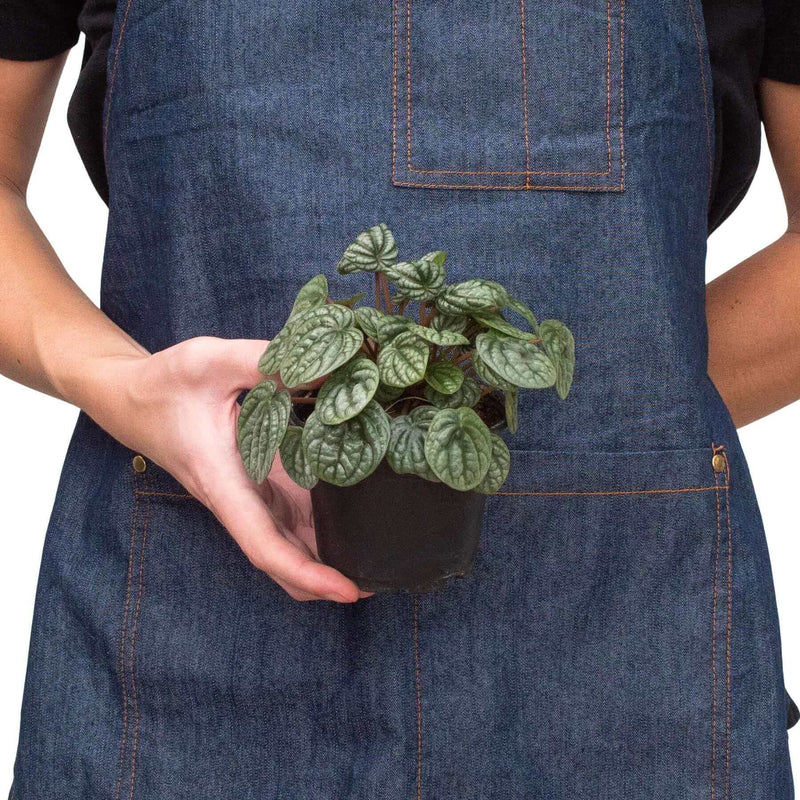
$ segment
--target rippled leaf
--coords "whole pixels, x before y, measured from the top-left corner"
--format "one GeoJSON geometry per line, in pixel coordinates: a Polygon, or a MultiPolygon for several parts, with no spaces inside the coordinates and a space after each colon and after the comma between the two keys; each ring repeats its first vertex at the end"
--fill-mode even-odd
{"type": "Polygon", "coordinates": [[[322,306],[328,298],[329,291],[327,278],[322,274],[315,276],[309,281],[299,290],[290,314],[290,318],[310,309],[322,306]]]}
{"type": "Polygon", "coordinates": [[[397,263],[389,269],[388,274],[389,279],[398,289],[401,295],[415,301],[429,301],[435,298],[445,279],[445,273],[443,267],[434,260],[422,259],[415,261],[397,263]]]}
{"type": "Polygon", "coordinates": [[[499,283],[481,279],[471,279],[463,282],[444,286],[439,293],[436,299],[436,307],[445,314],[468,315],[481,312],[497,310],[505,305],[508,298],[506,291],[499,283]]]}
{"type": "Polygon", "coordinates": [[[379,371],[377,365],[365,356],[357,356],[333,372],[320,389],[315,408],[315,412],[323,423],[331,425],[340,423],[360,413],[373,397],[379,382],[379,371]]]}
{"type": "Polygon", "coordinates": [[[291,350],[292,346],[293,320],[289,320],[270,342],[261,357],[258,363],[258,367],[259,371],[266,375],[273,375],[279,372],[284,361],[291,350]]]}
{"type": "Polygon", "coordinates": [[[451,394],[445,394],[436,390],[431,385],[426,385],[424,392],[426,398],[431,404],[440,408],[457,408],[463,406],[471,408],[477,403],[480,398],[481,392],[480,387],[474,379],[466,375],[458,390],[451,394]]]}
{"type": "Polygon", "coordinates": [[[447,361],[439,361],[428,365],[425,375],[425,380],[428,385],[432,387],[441,394],[452,395],[460,389],[465,379],[465,375],[459,367],[451,362],[447,361]]]}
{"type": "Polygon", "coordinates": [[[389,464],[394,471],[399,474],[411,473],[430,480],[439,481],[427,462],[425,455],[424,439],[431,421],[438,410],[430,406],[419,406],[406,415],[399,416],[391,420],[391,435],[386,457],[389,464]]]}
{"type": "Polygon", "coordinates": [[[362,301],[366,296],[366,292],[361,292],[344,299],[335,301],[339,304],[352,308],[362,301]]]}
{"type": "Polygon", "coordinates": [[[350,359],[359,349],[363,341],[363,334],[355,325],[354,312],[344,306],[330,304],[306,311],[293,320],[291,349],[281,363],[280,373],[285,385],[290,388],[312,381],[330,372],[350,359]]]}
{"type": "Polygon", "coordinates": [[[555,367],[556,373],[555,386],[558,394],[563,400],[568,394],[573,380],[575,361],[575,345],[573,335],[565,325],[557,320],[544,320],[539,327],[540,334],[547,353],[555,367]]]}
{"type": "Polygon", "coordinates": [[[370,338],[377,341],[378,337],[378,326],[381,320],[388,315],[372,306],[365,306],[354,309],[356,323],[361,330],[370,338]]]}
{"type": "Polygon", "coordinates": [[[360,234],[356,239],[346,250],[337,266],[338,271],[342,274],[347,274],[360,271],[367,272],[383,271],[395,264],[397,256],[397,247],[393,236],[386,224],[381,223],[360,234]]]}
{"type": "Polygon", "coordinates": [[[481,483],[488,471],[492,453],[492,444],[491,433],[474,410],[467,408],[450,409],[440,409],[433,418],[425,438],[425,455],[429,465],[438,478],[456,490],[466,491],[474,488],[481,483]]]}
{"type": "Polygon", "coordinates": [[[465,330],[468,322],[468,317],[457,314],[451,314],[437,313],[432,319],[430,324],[433,329],[439,331],[444,331],[446,330],[461,333],[465,330]]]}
{"type": "Polygon", "coordinates": [[[291,479],[302,488],[311,490],[318,480],[311,470],[302,443],[302,427],[289,426],[280,445],[279,451],[282,465],[291,479]]]}
{"type": "Polygon", "coordinates": [[[523,330],[513,325],[509,322],[498,312],[484,312],[472,314],[473,319],[486,327],[494,329],[514,338],[525,340],[533,340],[538,338],[535,333],[523,330]]]}
{"type": "Polygon", "coordinates": [[[402,387],[410,386],[424,379],[429,357],[429,345],[411,332],[404,332],[397,336],[379,352],[377,362],[380,373],[380,380],[389,386],[402,387]]]}
{"type": "Polygon", "coordinates": [[[269,473],[277,450],[287,429],[291,402],[289,393],[285,391],[276,391],[276,385],[273,381],[265,380],[250,390],[243,401],[237,424],[237,442],[242,461],[249,476],[257,482],[262,483],[269,473]]]}
{"type": "Polygon", "coordinates": [[[390,436],[390,418],[377,402],[373,400],[356,416],[338,425],[327,425],[320,420],[316,412],[312,413],[303,430],[303,443],[311,470],[316,477],[329,483],[340,486],[350,486],[365,478],[375,470],[386,452],[390,436]]]}
{"type": "Polygon", "coordinates": [[[545,353],[532,343],[509,337],[495,331],[479,334],[476,338],[476,348],[481,359],[502,378],[517,386],[525,388],[545,388],[553,385],[556,377],[555,367],[545,353]]]}
{"type": "Polygon", "coordinates": [[[442,251],[432,251],[423,256],[423,260],[427,260],[432,261],[438,265],[438,266],[443,267],[447,257],[446,252],[442,251]]]}
{"type": "Polygon", "coordinates": [[[486,384],[500,389],[507,390],[515,389],[516,385],[504,379],[490,367],[483,360],[477,352],[474,352],[472,358],[473,367],[478,377],[486,384]]]}
{"type": "Polygon", "coordinates": [[[398,387],[388,386],[383,383],[379,383],[378,387],[374,396],[374,400],[381,403],[388,403],[394,401],[402,395],[405,387],[398,387]]]}
{"type": "Polygon", "coordinates": [[[504,440],[496,434],[491,434],[491,455],[488,470],[482,481],[475,487],[475,491],[486,494],[495,494],[502,486],[510,472],[510,452],[504,440]]]}
{"type": "Polygon", "coordinates": [[[407,331],[416,324],[407,317],[392,315],[383,315],[381,319],[377,321],[377,340],[381,345],[385,345],[389,343],[401,334],[407,331]]]}
{"type": "Polygon", "coordinates": [[[523,302],[513,297],[509,296],[506,303],[507,307],[511,308],[525,318],[534,331],[538,331],[538,324],[535,316],[530,308],[523,302]]]}
{"type": "Polygon", "coordinates": [[[437,330],[416,324],[411,324],[410,328],[414,333],[427,341],[440,346],[453,346],[469,344],[469,340],[459,332],[448,330],[437,330]]]}

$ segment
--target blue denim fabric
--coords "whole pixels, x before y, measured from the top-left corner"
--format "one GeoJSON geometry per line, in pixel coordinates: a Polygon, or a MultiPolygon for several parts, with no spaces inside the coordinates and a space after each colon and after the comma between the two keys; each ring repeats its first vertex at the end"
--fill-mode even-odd
{"type": "Polygon", "coordinates": [[[112,196],[102,297],[104,311],[152,351],[196,335],[267,338],[279,329],[301,282],[324,270],[338,293],[352,294],[354,280],[334,275],[335,258],[363,227],[385,220],[409,253],[446,249],[453,280],[477,272],[501,281],[544,316],[564,319],[576,334],[578,365],[573,393],[565,403],[551,393],[527,393],[504,492],[489,500],[475,574],[437,594],[375,596],[351,606],[294,602],[246,559],[209,513],[157,466],[135,474],[130,453],[81,416],[69,453],[48,533],[38,594],[13,795],[15,800],[295,800],[532,800],[788,800],[792,797],[779,636],[767,550],[754,494],[733,425],[706,373],[704,254],[711,146],[710,75],[698,0],[572,0],[566,4],[532,0],[266,0],[126,0],[119,5],[109,63],[107,158],[112,196]]]}

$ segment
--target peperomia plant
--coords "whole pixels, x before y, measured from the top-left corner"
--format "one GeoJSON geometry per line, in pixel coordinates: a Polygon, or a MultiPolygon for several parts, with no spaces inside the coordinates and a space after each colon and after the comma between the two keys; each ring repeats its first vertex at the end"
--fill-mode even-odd
{"type": "Polygon", "coordinates": [[[362,305],[365,293],[338,302],[330,299],[325,275],[317,275],[300,289],[284,327],[270,343],[259,362],[259,371],[281,382],[268,378],[251,390],[243,401],[238,426],[238,446],[248,474],[259,483],[266,479],[278,449],[286,472],[301,487],[312,488],[319,479],[338,486],[351,486],[371,474],[384,458],[397,474],[410,473],[460,489],[494,494],[506,480],[511,458],[504,440],[486,425],[491,410],[502,396],[507,430],[516,432],[518,390],[554,387],[562,399],[568,394],[574,370],[574,340],[566,325],[556,320],[537,321],[532,311],[495,281],[479,279],[446,284],[445,253],[438,251],[410,261],[399,261],[394,236],[384,223],[360,234],[338,262],[338,273],[374,273],[374,305],[362,305]],[[303,426],[290,424],[292,407],[307,410],[314,405],[303,426]],[[516,313],[525,327],[518,327],[506,315],[516,313]]]}

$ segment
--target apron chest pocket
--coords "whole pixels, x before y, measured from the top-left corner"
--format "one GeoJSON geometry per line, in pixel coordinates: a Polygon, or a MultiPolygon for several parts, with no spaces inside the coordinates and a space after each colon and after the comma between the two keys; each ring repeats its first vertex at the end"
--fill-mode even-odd
{"type": "Polygon", "coordinates": [[[393,0],[393,183],[398,186],[474,189],[550,189],[621,192],[624,188],[624,0],[502,0],[477,4],[468,0],[443,0],[436,2],[393,0]]]}

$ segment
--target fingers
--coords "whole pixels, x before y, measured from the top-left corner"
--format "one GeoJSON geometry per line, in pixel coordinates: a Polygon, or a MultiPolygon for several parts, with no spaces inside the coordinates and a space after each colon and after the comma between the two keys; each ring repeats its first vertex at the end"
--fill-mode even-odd
{"type": "Polygon", "coordinates": [[[255,566],[268,574],[294,598],[299,600],[324,599],[340,602],[355,602],[360,595],[356,584],[334,569],[313,559],[307,549],[302,549],[288,540],[267,508],[257,491],[249,486],[237,487],[229,484],[212,503],[212,510],[237,542],[245,554],[255,566]]]}

